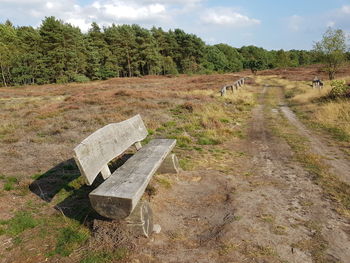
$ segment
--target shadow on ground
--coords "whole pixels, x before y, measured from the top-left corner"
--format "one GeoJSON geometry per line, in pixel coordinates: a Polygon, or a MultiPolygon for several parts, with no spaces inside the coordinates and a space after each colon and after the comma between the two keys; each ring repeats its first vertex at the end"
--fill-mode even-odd
{"type": "MultiPolygon", "coordinates": [[[[74,159],[69,159],[60,163],[35,179],[29,186],[30,191],[38,196],[43,200],[49,203],[54,203],[56,209],[66,216],[82,223],[87,223],[92,221],[95,219],[105,219],[96,213],[91,206],[88,195],[92,191],[103,182],[102,176],[98,175],[94,182],[91,186],[86,185],[83,177],[82,177],[74,159]]],[[[112,173],[129,159],[133,154],[125,154],[117,159],[112,161],[109,166],[112,173]]]]}

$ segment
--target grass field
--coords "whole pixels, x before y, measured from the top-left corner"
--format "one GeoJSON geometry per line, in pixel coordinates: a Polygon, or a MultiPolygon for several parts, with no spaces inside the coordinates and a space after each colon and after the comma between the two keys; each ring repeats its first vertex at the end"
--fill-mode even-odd
{"type": "MultiPolygon", "coordinates": [[[[225,142],[244,137],[243,128],[255,103],[255,95],[247,91],[242,91],[224,98],[219,97],[220,86],[231,83],[240,76],[228,75],[165,77],[151,77],[127,79],[114,79],[106,81],[81,84],[17,87],[0,89],[0,118],[3,120],[0,125],[0,158],[1,162],[0,173],[0,243],[4,244],[0,249],[2,255],[12,262],[41,262],[46,260],[68,262],[110,262],[118,258],[123,259],[128,255],[128,249],[122,246],[108,250],[102,249],[90,251],[93,221],[97,216],[91,209],[87,196],[92,188],[85,185],[72,158],[72,149],[89,134],[106,124],[123,120],[140,113],[150,134],[144,143],[153,138],[177,138],[177,145],[175,151],[179,157],[181,167],[185,170],[194,170],[211,166],[223,171],[231,170],[221,161],[231,154],[224,146],[225,142]]],[[[172,180],[158,176],[154,178],[158,184],[170,188],[172,180]]]]}
{"type": "MultiPolygon", "coordinates": [[[[283,117],[280,108],[288,105],[315,137],[326,138],[326,143],[342,150],[349,160],[350,116],[349,100],[344,99],[326,100],[331,84],[326,80],[324,90],[312,89],[309,79],[320,70],[318,66],[303,68],[262,72],[257,76],[249,76],[245,88],[221,98],[219,91],[222,86],[230,83],[250,73],[193,76],[128,78],[77,84],[0,88],[0,247],[0,263],[17,262],[70,262],[93,263],[132,262],[175,262],[179,256],[185,262],[193,262],[194,258],[204,260],[210,258],[217,262],[230,262],[233,258],[240,262],[284,262],[304,259],[316,262],[342,262],[329,257],[330,252],[343,258],[345,254],[329,251],[330,246],[347,246],[340,233],[334,236],[325,234],[329,226],[325,222],[337,219],[336,226],[341,225],[349,218],[348,185],[332,174],[324,159],[310,150],[308,139],[299,133],[298,128],[283,117]],[[175,150],[183,170],[179,175],[155,174],[143,198],[151,201],[164,227],[161,234],[148,240],[131,238],[124,232],[122,223],[104,220],[90,206],[88,195],[101,180],[90,186],[86,186],[72,157],[73,148],[95,130],[109,123],[121,121],[140,113],[150,134],[143,144],[154,138],[173,138],[178,140],[175,150]]],[[[126,156],[110,164],[112,171],[126,156]]]]}

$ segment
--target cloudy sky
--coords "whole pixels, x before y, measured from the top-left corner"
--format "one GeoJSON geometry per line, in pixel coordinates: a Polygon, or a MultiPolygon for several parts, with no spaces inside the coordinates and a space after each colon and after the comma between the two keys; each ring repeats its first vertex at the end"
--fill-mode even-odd
{"type": "Polygon", "coordinates": [[[85,32],[93,20],[101,25],[120,24],[138,24],[148,28],[153,26],[160,27],[166,30],[180,28],[187,32],[196,34],[209,44],[226,43],[239,48],[244,45],[255,45],[270,49],[311,49],[314,41],[319,40],[327,27],[339,28],[350,34],[350,0],[234,0],[230,1],[224,0],[114,0],[0,0],[0,23],[8,19],[16,25],[31,25],[37,28],[45,16],[54,16],[79,27],[85,32]]]}

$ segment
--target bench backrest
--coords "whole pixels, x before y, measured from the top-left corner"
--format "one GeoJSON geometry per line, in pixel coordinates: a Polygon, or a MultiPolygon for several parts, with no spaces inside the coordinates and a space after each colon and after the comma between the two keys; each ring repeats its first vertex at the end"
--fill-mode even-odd
{"type": "Polygon", "coordinates": [[[140,115],[135,116],[122,122],[109,124],[98,130],[82,141],[74,150],[74,157],[82,175],[85,176],[88,185],[92,184],[97,175],[101,172],[105,180],[110,174],[109,169],[107,165],[110,161],[121,154],[131,146],[145,139],[148,133],[140,115]]]}

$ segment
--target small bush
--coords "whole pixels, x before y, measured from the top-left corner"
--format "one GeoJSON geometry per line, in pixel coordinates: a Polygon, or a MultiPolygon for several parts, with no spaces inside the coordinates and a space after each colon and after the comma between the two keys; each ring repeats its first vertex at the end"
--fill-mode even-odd
{"type": "Polygon", "coordinates": [[[84,75],[80,74],[75,74],[73,77],[73,81],[75,82],[82,83],[90,81],[90,79],[84,75]]]}
{"type": "Polygon", "coordinates": [[[60,76],[60,77],[56,79],[56,83],[59,84],[64,84],[69,82],[69,80],[68,76],[60,76]]]}
{"type": "Polygon", "coordinates": [[[349,86],[347,86],[344,80],[333,80],[331,83],[331,87],[332,87],[331,91],[329,93],[329,97],[332,98],[336,98],[345,97],[349,92],[350,91],[349,86]]]}

